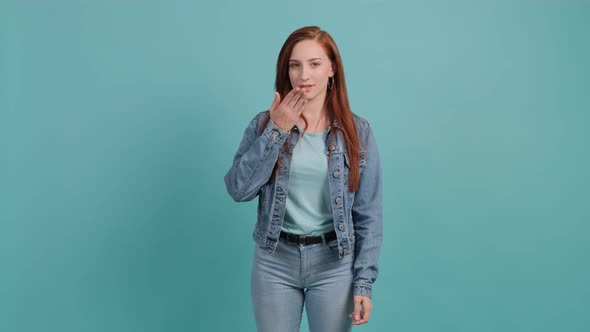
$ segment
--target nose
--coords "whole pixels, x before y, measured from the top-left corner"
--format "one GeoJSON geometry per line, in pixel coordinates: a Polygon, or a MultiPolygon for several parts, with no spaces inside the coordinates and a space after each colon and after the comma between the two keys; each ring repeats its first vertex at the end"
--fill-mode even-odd
{"type": "Polygon", "coordinates": [[[307,76],[309,76],[308,71],[305,66],[302,66],[301,77],[299,78],[303,81],[307,81],[309,77],[307,76]]]}

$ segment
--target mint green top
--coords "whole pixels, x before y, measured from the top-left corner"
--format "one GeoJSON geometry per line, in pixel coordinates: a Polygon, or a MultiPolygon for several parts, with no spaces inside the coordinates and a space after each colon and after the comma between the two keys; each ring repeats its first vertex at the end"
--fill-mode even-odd
{"type": "Polygon", "coordinates": [[[294,147],[290,168],[285,215],[282,230],[289,233],[311,235],[319,235],[334,230],[328,179],[328,157],[325,152],[325,144],[327,130],[322,133],[311,133],[305,132],[294,147]]]}

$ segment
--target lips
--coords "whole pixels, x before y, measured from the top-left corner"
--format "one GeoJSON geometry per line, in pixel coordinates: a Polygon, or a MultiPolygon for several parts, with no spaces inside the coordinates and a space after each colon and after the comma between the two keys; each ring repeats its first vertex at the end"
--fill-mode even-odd
{"type": "Polygon", "coordinates": [[[300,85],[299,88],[306,90],[308,90],[312,88],[314,86],[312,85],[300,85]]]}

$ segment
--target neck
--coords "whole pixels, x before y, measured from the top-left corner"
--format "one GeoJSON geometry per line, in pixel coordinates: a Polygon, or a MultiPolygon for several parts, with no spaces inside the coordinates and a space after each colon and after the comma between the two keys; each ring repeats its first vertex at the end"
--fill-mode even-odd
{"type": "Polygon", "coordinates": [[[319,133],[325,131],[329,125],[329,121],[327,115],[327,111],[323,105],[325,97],[325,96],[318,96],[312,100],[308,100],[303,109],[302,114],[308,122],[306,130],[311,133],[319,133]]]}

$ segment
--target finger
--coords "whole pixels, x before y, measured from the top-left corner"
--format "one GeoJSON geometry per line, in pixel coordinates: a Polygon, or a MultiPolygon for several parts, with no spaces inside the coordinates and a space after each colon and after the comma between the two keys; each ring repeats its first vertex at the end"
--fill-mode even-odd
{"type": "Polygon", "coordinates": [[[298,92],[298,88],[295,88],[291,90],[284,99],[283,103],[289,104],[294,95],[298,92]]]}
{"type": "Polygon", "coordinates": [[[361,319],[360,314],[361,299],[357,298],[355,298],[354,301],[354,309],[352,313],[351,314],[353,321],[357,321],[361,319]]]}
{"type": "Polygon", "coordinates": [[[354,321],[353,320],[352,325],[359,325],[367,323],[369,321],[366,319],[360,319],[362,320],[354,321]]]}
{"type": "Polygon", "coordinates": [[[300,98],[298,102],[294,105],[294,111],[298,112],[296,113],[301,113],[303,109],[303,107],[307,101],[305,98],[300,98]]]}
{"type": "Polygon", "coordinates": [[[372,308],[369,304],[367,307],[363,306],[363,309],[362,314],[363,318],[367,321],[369,321],[372,309],[372,308]]]}
{"type": "Polygon", "coordinates": [[[359,325],[364,324],[368,322],[369,318],[366,314],[364,307],[363,306],[363,310],[361,310],[360,315],[361,316],[360,319],[352,322],[353,325],[359,325]]]}
{"type": "Polygon", "coordinates": [[[295,107],[295,106],[299,100],[303,97],[303,92],[304,91],[300,90],[296,92],[291,99],[288,104],[290,108],[291,107],[293,110],[295,107]]]}
{"type": "Polygon", "coordinates": [[[276,108],[280,103],[280,94],[277,92],[275,92],[274,99],[272,103],[270,108],[270,112],[274,112],[274,111],[276,108]]]}

